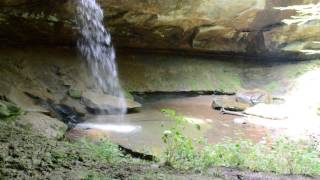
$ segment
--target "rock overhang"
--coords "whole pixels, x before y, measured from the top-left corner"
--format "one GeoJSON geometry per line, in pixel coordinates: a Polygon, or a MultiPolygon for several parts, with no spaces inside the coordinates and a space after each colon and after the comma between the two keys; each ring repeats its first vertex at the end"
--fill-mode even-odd
{"type": "MultiPolygon", "coordinates": [[[[312,0],[278,1],[254,0],[237,1],[207,0],[192,1],[168,0],[163,1],[156,0],[142,1],[134,0],[130,1],[120,0],[99,0],[105,12],[105,23],[111,31],[115,45],[120,48],[126,48],[176,50],[216,53],[231,53],[249,55],[277,55],[307,57],[302,51],[307,47],[315,48],[309,44],[318,40],[320,22],[314,22],[303,26],[293,25],[287,25],[281,21],[297,14],[292,10],[281,11],[274,8],[294,5],[316,3],[312,0]]],[[[74,46],[78,35],[77,28],[74,18],[76,11],[75,0],[52,1],[36,0],[26,2],[25,0],[8,0],[0,3],[0,40],[5,44],[41,44],[58,46],[63,45],[74,46]]],[[[312,54],[311,58],[316,57],[312,54]]]]}

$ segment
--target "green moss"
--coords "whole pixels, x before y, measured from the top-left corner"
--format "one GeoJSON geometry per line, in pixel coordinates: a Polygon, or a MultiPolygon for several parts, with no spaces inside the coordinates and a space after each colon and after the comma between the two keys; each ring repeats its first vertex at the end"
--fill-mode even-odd
{"type": "Polygon", "coordinates": [[[125,98],[130,100],[134,100],[134,98],[132,94],[131,95],[130,91],[126,90],[124,91],[125,95],[125,98]]]}
{"type": "Polygon", "coordinates": [[[68,94],[69,96],[75,99],[80,99],[82,96],[82,91],[81,90],[73,89],[69,89],[68,94]]]}
{"type": "Polygon", "coordinates": [[[0,101],[0,120],[9,121],[13,121],[19,116],[23,114],[23,110],[15,105],[15,104],[1,100],[0,101]]]}

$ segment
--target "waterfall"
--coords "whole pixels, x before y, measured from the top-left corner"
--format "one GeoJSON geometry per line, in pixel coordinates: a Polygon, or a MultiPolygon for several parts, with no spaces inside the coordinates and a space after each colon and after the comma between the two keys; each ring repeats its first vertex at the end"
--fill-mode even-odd
{"type": "MultiPolygon", "coordinates": [[[[91,72],[94,77],[96,81],[98,86],[107,94],[118,97],[118,102],[120,109],[116,110],[117,112],[112,112],[115,113],[122,114],[126,113],[126,102],[119,81],[117,67],[115,59],[116,59],[115,51],[112,44],[111,40],[111,36],[107,29],[104,27],[103,22],[104,16],[103,11],[100,6],[95,0],[80,0],[77,4],[77,23],[80,29],[80,37],[77,43],[78,48],[86,60],[90,68],[91,72]]],[[[111,109],[107,109],[110,111],[116,111],[111,109]]]]}

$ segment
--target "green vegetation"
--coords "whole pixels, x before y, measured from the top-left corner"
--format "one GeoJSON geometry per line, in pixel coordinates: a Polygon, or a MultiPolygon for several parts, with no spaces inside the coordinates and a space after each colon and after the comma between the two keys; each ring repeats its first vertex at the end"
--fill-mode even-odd
{"type": "MultiPolygon", "coordinates": [[[[165,151],[161,158],[166,164],[178,169],[186,170],[193,169],[198,170],[202,170],[210,166],[207,161],[207,149],[203,147],[200,151],[197,147],[197,145],[201,145],[205,142],[200,140],[195,140],[186,136],[182,132],[186,126],[187,120],[183,116],[177,115],[175,111],[168,109],[164,109],[161,111],[171,118],[176,122],[175,126],[170,129],[165,131],[162,140],[167,146],[165,151]]],[[[195,128],[200,128],[200,126],[196,124],[195,128]]]]}
{"type": "Polygon", "coordinates": [[[91,153],[91,155],[98,159],[102,161],[113,162],[119,162],[124,156],[120,150],[118,146],[106,140],[98,141],[100,142],[93,143],[86,139],[81,139],[76,145],[85,149],[89,152],[91,153]]]}
{"type": "Polygon", "coordinates": [[[14,123],[9,124],[0,121],[0,179],[70,179],[71,176],[74,179],[99,179],[98,177],[106,176],[111,172],[116,172],[109,177],[113,179],[115,175],[122,173],[128,176],[122,167],[125,163],[128,167],[134,166],[131,158],[124,158],[124,157],[117,146],[107,141],[102,141],[94,143],[84,139],[76,143],[71,143],[63,141],[58,141],[38,135],[28,129],[15,126],[14,123]]]}
{"type": "Polygon", "coordinates": [[[8,122],[13,121],[19,116],[23,114],[23,110],[15,105],[16,104],[11,103],[6,101],[0,100],[0,120],[2,120],[8,122]]]}
{"type": "Polygon", "coordinates": [[[73,89],[69,89],[68,94],[69,96],[75,99],[80,99],[82,96],[82,91],[81,90],[73,89]]]}
{"type": "Polygon", "coordinates": [[[183,131],[186,121],[184,117],[176,114],[176,111],[165,109],[163,112],[177,122],[173,128],[164,132],[163,138],[163,142],[167,145],[166,150],[162,158],[165,163],[175,168],[186,170],[204,171],[208,168],[215,166],[233,167],[236,168],[249,169],[255,171],[259,171],[272,172],[282,174],[295,174],[316,175],[320,175],[320,152],[316,149],[320,144],[301,142],[295,142],[285,138],[280,139],[269,145],[263,144],[255,144],[246,140],[235,142],[229,140],[223,143],[212,146],[207,144],[205,140],[192,139],[184,135],[182,131],[183,131]]]}
{"type": "Polygon", "coordinates": [[[223,166],[232,167],[247,168],[254,171],[260,171],[273,172],[281,174],[295,174],[318,175],[320,174],[320,152],[313,146],[309,144],[305,144],[301,142],[295,142],[284,138],[278,140],[274,143],[269,146],[262,144],[255,144],[249,141],[241,141],[237,143],[231,142],[216,145],[212,149],[212,153],[210,157],[212,162],[212,165],[217,166],[223,166]]]}

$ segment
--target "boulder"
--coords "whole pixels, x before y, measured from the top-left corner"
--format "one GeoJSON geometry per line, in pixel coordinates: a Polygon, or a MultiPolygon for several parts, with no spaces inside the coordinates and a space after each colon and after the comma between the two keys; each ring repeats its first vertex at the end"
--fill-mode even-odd
{"type": "MultiPolygon", "coordinates": [[[[117,110],[122,108],[120,102],[119,98],[114,96],[108,95],[107,94],[91,92],[88,91],[83,93],[82,100],[85,105],[85,106],[94,111],[95,110],[103,110],[101,111],[108,110],[117,110]]],[[[127,109],[129,110],[141,107],[141,104],[132,100],[126,99],[127,109]]]]}
{"type": "Polygon", "coordinates": [[[67,129],[67,125],[57,119],[53,118],[41,113],[35,112],[31,112],[19,117],[16,122],[17,124],[22,126],[29,127],[34,131],[40,134],[49,138],[58,139],[62,138],[64,135],[67,129]]]}
{"type": "Polygon", "coordinates": [[[217,110],[221,110],[219,109],[223,108],[230,111],[243,111],[251,106],[247,103],[238,102],[236,99],[236,96],[232,96],[222,95],[220,96],[215,96],[212,104],[212,108],[217,110]]]}

